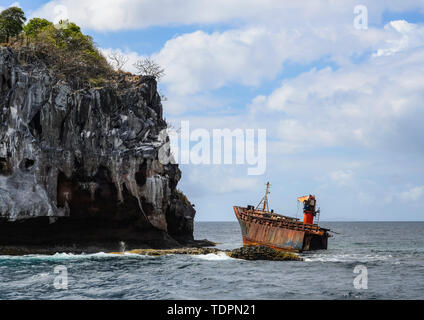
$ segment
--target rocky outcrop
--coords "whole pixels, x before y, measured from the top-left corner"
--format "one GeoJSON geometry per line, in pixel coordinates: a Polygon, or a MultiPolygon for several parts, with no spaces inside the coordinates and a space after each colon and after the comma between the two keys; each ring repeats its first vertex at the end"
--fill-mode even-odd
{"type": "Polygon", "coordinates": [[[122,240],[129,246],[173,247],[192,242],[193,238],[193,220],[195,213],[194,207],[177,193],[177,184],[181,177],[181,173],[177,165],[160,163],[157,152],[167,140],[167,136],[161,133],[167,126],[162,116],[162,106],[155,79],[151,77],[128,78],[124,75],[97,88],[90,87],[76,88],[58,77],[40,60],[29,63],[20,60],[20,55],[9,48],[0,47],[0,247],[33,246],[37,247],[56,246],[78,248],[98,247],[113,248],[122,240]]]}
{"type": "Polygon", "coordinates": [[[277,250],[269,247],[263,246],[246,246],[241,248],[233,250],[227,254],[231,257],[236,259],[253,260],[260,260],[283,261],[304,261],[298,254],[291,252],[286,252],[281,250],[277,250]]]}
{"type": "Polygon", "coordinates": [[[232,250],[221,250],[214,248],[184,248],[165,250],[143,249],[137,249],[129,251],[114,252],[110,254],[133,254],[154,256],[173,255],[179,255],[183,254],[190,255],[224,254],[232,258],[244,260],[258,260],[281,261],[304,261],[297,253],[283,251],[264,246],[247,246],[245,247],[239,248],[232,250]]]}

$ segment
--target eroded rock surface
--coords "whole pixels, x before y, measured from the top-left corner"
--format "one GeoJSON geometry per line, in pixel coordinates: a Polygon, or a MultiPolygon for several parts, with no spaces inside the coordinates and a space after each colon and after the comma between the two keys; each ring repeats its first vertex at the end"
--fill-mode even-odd
{"type": "Polygon", "coordinates": [[[264,246],[247,246],[245,247],[239,248],[232,250],[221,250],[214,248],[183,248],[166,250],[150,249],[138,249],[122,252],[115,252],[111,254],[134,254],[154,256],[171,255],[194,255],[223,254],[235,259],[250,260],[288,261],[304,261],[297,253],[283,251],[264,246]]]}
{"type": "Polygon", "coordinates": [[[269,247],[263,246],[246,246],[241,248],[233,250],[227,254],[231,257],[236,259],[253,260],[260,260],[283,261],[300,261],[304,260],[297,254],[292,252],[286,252],[281,250],[277,250],[269,247]]]}
{"type": "Polygon", "coordinates": [[[66,246],[96,245],[113,248],[120,241],[125,241],[129,247],[144,244],[155,247],[168,247],[177,246],[193,240],[193,220],[195,212],[191,204],[178,195],[176,187],[182,175],[177,165],[163,165],[158,159],[158,151],[167,138],[160,133],[167,125],[162,116],[162,106],[155,79],[151,77],[143,77],[130,81],[123,77],[100,88],[74,88],[68,83],[57,78],[42,61],[26,64],[20,61],[18,53],[9,48],[0,47],[0,246],[25,245],[43,246],[51,244],[66,246]]]}

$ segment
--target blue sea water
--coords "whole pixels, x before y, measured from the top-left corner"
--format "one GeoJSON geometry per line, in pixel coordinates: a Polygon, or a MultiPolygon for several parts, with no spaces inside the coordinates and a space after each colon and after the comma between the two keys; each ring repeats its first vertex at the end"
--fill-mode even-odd
{"type": "MultiPolygon", "coordinates": [[[[424,222],[328,222],[321,224],[337,232],[329,241],[329,250],[301,254],[305,261],[274,262],[270,261],[245,261],[214,254],[199,256],[176,255],[153,257],[127,254],[122,256],[111,255],[104,253],[85,255],[76,255],[61,253],[51,256],[34,255],[18,257],[0,256],[0,299],[424,299],[424,222]],[[66,267],[68,279],[67,289],[57,289],[54,284],[58,276],[64,276],[62,267],[66,267]],[[361,275],[362,289],[355,289],[354,278],[361,275]],[[353,273],[357,265],[363,266],[360,274],[353,273]],[[368,282],[364,282],[363,270],[367,271],[368,282]]],[[[207,239],[221,243],[217,247],[224,249],[232,249],[242,246],[238,222],[198,222],[195,229],[196,239],[207,239]]]]}

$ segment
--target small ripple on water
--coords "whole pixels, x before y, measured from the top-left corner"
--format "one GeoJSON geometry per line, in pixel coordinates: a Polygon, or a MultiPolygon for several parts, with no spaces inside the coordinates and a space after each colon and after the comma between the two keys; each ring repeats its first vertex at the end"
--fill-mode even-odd
{"type": "Polygon", "coordinates": [[[157,257],[147,255],[133,254],[131,253],[115,254],[100,252],[99,253],[89,254],[83,254],[61,253],[57,253],[53,255],[34,255],[14,256],[0,255],[0,261],[5,261],[9,260],[16,261],[25,261],[25,262],[37,260],[51,261],[72,260],[84,260],[107,259],[123,259],[127,258],[146,259],[153,259],[157,257]]]}
{"type": "Polygon", "coordinates": [[[320,254],[312,255],[314,254],[304,256],[304,261],[307,262],[360,262],[362,263],[378,261],[384,261],[388,260],[393,259],[393,256],[389,254],[383,255],[361,254],[357,254],[351,253],[353,254],[320,254]]]}

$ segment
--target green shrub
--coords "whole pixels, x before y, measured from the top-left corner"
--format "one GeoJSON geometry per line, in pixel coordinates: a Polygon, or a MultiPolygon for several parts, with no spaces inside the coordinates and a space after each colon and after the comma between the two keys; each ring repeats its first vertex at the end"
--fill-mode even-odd
{"type": "Polygon", "coordinates": [[[31,38],[35,37],[46,28],[53,25],[51,22],[45,19],[39,18],[34,18],[29,21],[27,25],[24,26],[24,31],[27,36],[31,38]]]}
{"type": "Polygon", "coordinates": [[[11,37],[16,37],[21,33],[23,29],[23,25],[26,20],[25,15],[21,8],[15,7],[10,7],[0,13],[0,42],[8,42],[11,37]]]}
{"type": "Polygon", "coordinates": [[[72,82],[77,82],[81,84],[88,81],[91,82],[90,79],[105,78],[109,75],[112,70],[106,59],[96,47],[91,37],[82,33],[80,27],[73,23],[63,21],[57,25],[50,24],[45,26],[38,32],[36,37],[30,39],[30,43],[38,56],[43,59],[55,70],[57,74],[62,75],[68,79],[72,78],[72,82]]]}
{"type": "Polygon", "coordinates": [[[25,53],[19,56],[25,57],[27,63],[33,62],[34,58],[44,61],[48,67],[52,69],[58,77],[69,81],[72,86],[79,87],[86,85],[88,83],[97,86],[104,85],[114,71],[105,58],[97,48],[93,40],[90,36],[83,34],[80,27],[74,23],[67,21],[61,21],[56,25],[46,19],[36,18],[31,19],[25,27],[22,22],[26,21],[25,14],[20,8],[13,7],[0,12],[0,42],[5,42],[9,45],[25,53]],[[20,37],[21,41],[9,42],[10,37],[20,35],[24,30],[24,34],[20,37]]]}

